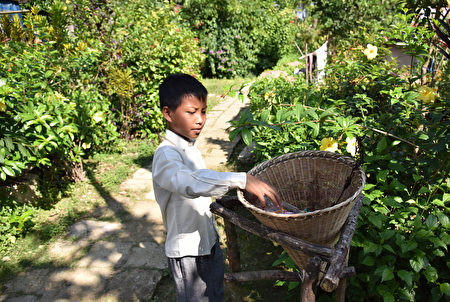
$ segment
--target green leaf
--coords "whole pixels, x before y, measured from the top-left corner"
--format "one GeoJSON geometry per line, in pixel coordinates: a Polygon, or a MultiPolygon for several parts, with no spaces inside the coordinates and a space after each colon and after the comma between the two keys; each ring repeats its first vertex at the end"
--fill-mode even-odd
{"type": "Polygon", "coordinates": [[[402,242],[400,246],[402,254],[403,253],[405,253],[409,251],[414,250],[416,249],[418,245],[417,242],[416,242],[412,240],[408,240],[410,241],[402,242]]]}
{"type": "Polygon", "coordinates": [[[409,260],[411,266],[415,272],[419,272],[420,270],[424,268],[424,261],[422,257],[416,257],[414,258],[409,260]]]}
{"type": "Polygon", "coordinates": [[[281,109],[277,111],[275,116],[276,120],[278,123],[285,122],[284,118],[283,120],[284,113],[285,115],[285,110],[281,109]]]}
{"type": "Polygon", "coordinates": [[[450,193],[444,193],[442,201],[445,203],[449,201],[450,199],[450,193]]]}
{"type": "Polygon", "coordinates": [[[319,133],[319,129],[320,127],[319,123],[311,122],[306,122],[305,124],[313,129],[313,131],[311,135],[311,137],[315,138],[316,137],[317,137],[319,133]]]}
{"type": "Polygon", "coordinates": [[[10,151],[14,150],[14,147],[11,137],[5,137],[5,139],[4,139],[7,149],[10,151]]]}
{"type": "Polygon", "coordinates": [[[368,266],[373,266],[375,264],[375,260],[374,257],[370,256],[366,256],[368,257],[365,257],[361,263],[362,264],[368,266]]]}
{"type": "Polygon", "coordinates": [[[386,216],[385,216],[378,214],[372,214],[368,216],[368,220],[374,225],[378,228],[381,229],[386,216]]]}
{"type": "Polygon", "coordinates": [[[295,114],[297,121],[301,121],[302,118],[304,113],[304,108],[302,104],[297,104],[295,107],[295,114]]]}
{"type": "Polygon", "coordinates": [[[387,176],[389,174],[389,170],[384,170],[380,171],[377,175],[377,182],[381,182],[382,183],[386,182],[387,176]]]}
{"type": "Polygon", "coordinates": [[[438,273],[436,269],[437,268],[431,267],[433,266],[429,266],[425,268],[424,274],[425,276],[429,282],[434,283],[438,278],[438,273]]]}
{"type": "Polygon", "coordinates": [[[387,141],[385,137],[384,137],[377,143],[377,147],[376,148],[378,153],[381,153],[387,146],[387,141]]]}
{"type": "Polygon", "coordinates": [[[386,230],[381,233],[381,237],[385,240],[387,240],[391,238],[395,235],[395,231],[393,230],[386,230]]]}
{"type": "Polygon", "coordinates": [[[432,204],[443,207],[445,207],[445,205],[443,201],[438,199],[434,199],[432,202],[432,204]]]}
{"type": "Polygon", "coordinates": [[[253,115],[248,109],[244,109],[246,110],[243,110],[240,116],[240,122],[244,124],[252,121],[253,119],[253,115]]]}
{"type": "Polygon", "coordinates": [[[448,296],[450,296],[450,284],[448,283],[444,283],[440,284],[440,289],[442,293],[448,296]]]}
{"type": "Polygon", "coordinates": [[[444,228],[448,228],[450,225],[448,216],[443,213],[440,211],[436,213],[437,217],[438,217],[439,221],[444,228]]]}
{"type": "Polygon", "coordinates": [[[387,267],[383,269],[382,274],[382,282],[392,280],[394,278],[393,269],[394,268],[389,268],[387,267]]]}
{"type": "Polygon", "coordinates": [[[421,187],[418,192],[418,194],[430,193],[431,192],[428,188],[424,187],[421,187]]]}
{"type": "Polygon", "coordinates": [[[309,115],[312,118],[316,120],[320,119],[319,118],[318,114],[317,113],[314,109],[308,109],[305,113],[309,115]]]}
{"type": "Polygon", "coordinates": [[[447,250],[447,246],[445,242],[439,238],[435,237],[432,237],[428,240],[433,243],[434,247],[434,248],[438,248],[441,247],[445,250],[447,250]]]}
{"type": "Polygon", "coordinates": [[[413,284],[413,278],[414,274],[405,270],[399,270],[397,273],[397,274],[399,277],[401,279],[411,288],[413,284]]]}
{"type": "Polygon", "coordinates": [[[250,146],[252,142],[252,134],[251,130],[247,128],[243,128],[242,131],[242,136],[244,143],[248,146],[250,146]]]}
{"type": "Polygon", "coordinates": [[[364,254],[373,253],[379,249],[381,247],[377,244],[369,241],[365,241],[363,245],[364,254]]]}
{"type": "Polygon", "coordinates": [[[390,206],[394,208],[398,208],[402,207],[402,201],[400,197],[396,196],[397,197],[390,197],[386,198],[383,202],[385,205],[390,206]]]}
{"type": "Polygon", "coordinates": [[[364,190],[369,190],[375,187],[375,184],[366,183],[364,187],[364,190]]]}
{"type": "Polygon", "coordinates": [[[267,122],[269,119],[270,114],[270,110],[266,110],[268,109],[264,110],[261,113],[261,121],[267,122]]]}
{"type": "Polygon", "coordinates": [[[390,289],[385,285],[381,284],[382,285],[378,285],[376,289],[378,294],[382,297],[383,297],[383,301],[388,302],[394,302],[395,300],[392,294],[390,289]]]}
{"type": "Polygon", "coordinates": [[[234,129],[230,132],[229,137],[229,139],[231,142],[234,141],[235,137],[236,137],[240,130],[240,128],[235,128],[237,129],[234,129]]]}
{"type": "Polygon", "coordinates": [[[391,253],[396,254],[396,253],[393,249],[389,244],[384,244],[383,247],[385,249],[391,252],[391,253]]]}
{"type": "Polygon", "coordinates": [[[16,175],[15,174],[14,170],[9,167],[4,166],[0,167],[2,168],[3,172],[12,177],[16,175]]]}
{"type": "Polygon", "coordinates": [[[289,282],[288,285],[288,289],[289,291],[294,289],[298,287],[300,284],[299,282],[289,282]]]}
{"type": "Polygon", "coordinates": [[[284,281],[276,280],[276,281],[274,285],[275,286],[283,286],[287,283],[284,281]]]}
{"type": "Polygon", "coordinates": [[[427,218],[425,222],[427,226],[433,229],[437,227],[438,225],[438,220],[436,216],[432,214],[430,214],[427,218]]]}

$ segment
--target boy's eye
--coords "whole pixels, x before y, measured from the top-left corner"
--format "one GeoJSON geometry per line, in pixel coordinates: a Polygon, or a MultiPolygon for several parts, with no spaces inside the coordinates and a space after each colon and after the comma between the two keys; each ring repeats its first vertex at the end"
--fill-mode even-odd
{"type": "Polygon", "coordinates": [[[190,111],[186,112],[189,114],[194,114],[196,112],[190,111]]]}

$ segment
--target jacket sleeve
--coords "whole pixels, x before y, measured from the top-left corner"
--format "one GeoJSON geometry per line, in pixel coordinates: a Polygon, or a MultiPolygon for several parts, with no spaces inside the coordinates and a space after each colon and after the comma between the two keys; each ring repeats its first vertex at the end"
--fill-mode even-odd
{"type": "Polygon", "coordinates": [[[188,198],[196,198],[202,196],[210,197],[213,196],[221,196],[233,188],[239,188],[244,189],[246,185],[246,173],[242,172],[219,172],[208,169],[203,169],[193,170],[183,163],[182,155],[174,147],[164,147],[156,150],[153,160],[153,169],[152,171],[154,182],[167,191],[182,195],[188,198]]]}

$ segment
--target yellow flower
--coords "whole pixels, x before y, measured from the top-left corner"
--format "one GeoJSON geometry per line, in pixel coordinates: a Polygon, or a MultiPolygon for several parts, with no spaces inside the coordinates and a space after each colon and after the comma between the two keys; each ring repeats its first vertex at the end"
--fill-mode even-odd
{"type": "Polygon", "coordinates": [[[55,31],[54,30],[53,26],[49,26],[48,30],[48,34],[52,35],[51,34],[55,31]]]}
{"type": "Polygon", "coordinates": [[[274,91],[267,91],[264,96],[265,101],[266,100],[270,100],[268,99],[275,96],[276,95],[272,92],[274,91]]]}
{"type": "Polygon", "coordinates": [[[337,151],[338,147],[338,142],[332,138],[323,138],[321,142],[320,150],[324,151],[328,151],[333,152],[337,151]]]}
{"type": "Polygon", "coordinates": [[[373,45],[369,44],[368,43],[366,50],[365,48],[364,53],[369,60],[370,60],[374,59],[377,55],[377,47],[373,45]]]}
{"type": "Polygon", "coordinates": [[[77,48],[79,51],[83,51],[87,48],[87,44],[84,42],[80,41],[79,43],[78,41],[77,48]]]}
{"type": "Polygon", "coordinates": [[[93,117],[93,120],[97,123],[101,121],[102,121],[103,117],[101,112],[97,112],[93,117]]]}
{"type": "Polygon", "coordinates": [[[418,100],[422,100],[424,103],[428,103],[436,101],[435,100],[436,96],[435,94],[436,90],[430,87],[426,86],[420,86],[418,89],[418,93],[419,93],[417,97],[418,100]]]}
{"type": "Polygon", "coordinates": [[[7,107],[5,102],[3,101],[1,101],[0,104],[0,112],[5,112],[7,107]]]}
{"type": "Polygon", "coordinates": [[[83,142],[82,147],[84,149],[89,149],[91,145],[90,143],[86,144],[87,143],[83,142]]]}
{"type": "Polygon", "coordinates": [[[353,156],[355,156],[357,147],[357,142],[356,137],[351,138],[349,137],[346,138],[347,145],[346,150],[353,156]]]}

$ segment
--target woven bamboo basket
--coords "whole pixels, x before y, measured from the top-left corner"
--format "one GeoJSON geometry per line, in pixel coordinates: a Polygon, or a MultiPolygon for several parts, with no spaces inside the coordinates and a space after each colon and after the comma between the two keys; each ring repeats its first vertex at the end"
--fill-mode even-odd
{"type": "MultiPolygon", "coordinates": [[[[274,186],[281,195],[282,200],[302,210],[307,209],[306,213],[290,214],[281,214],[273,212],[269,212],[259,208],[259,201],[246,192],[239,190],[237,194],[240,201],[263,225],[286,233],[309,242],[325,246],[331,247],[336,243],[339,233],[349,214],[357,198],[362,192],[365,182],[365,175],[361,167],[357,165],[355,161],[349,157],[326,151],[301,151],[283,155],[264,162],[251,169],[248,173],[274,186]],[[350,182],[347,188],[343,190],[349,177],[350,182]]],[[[290,248],[283,247],[300,268],[305,268],[309,257],[305,254],[290,248]]]]}

